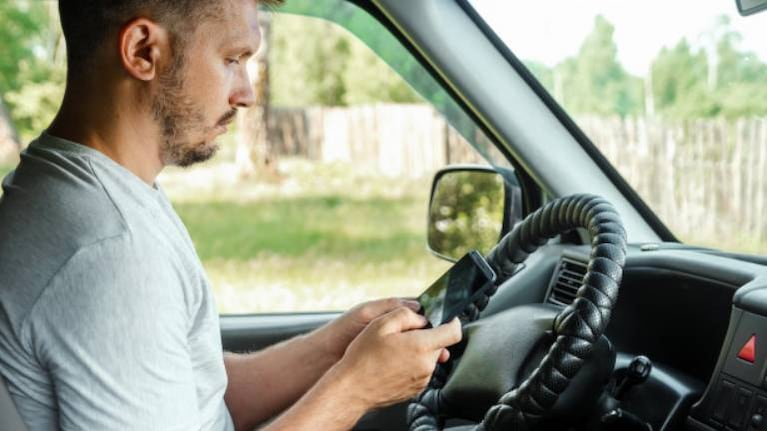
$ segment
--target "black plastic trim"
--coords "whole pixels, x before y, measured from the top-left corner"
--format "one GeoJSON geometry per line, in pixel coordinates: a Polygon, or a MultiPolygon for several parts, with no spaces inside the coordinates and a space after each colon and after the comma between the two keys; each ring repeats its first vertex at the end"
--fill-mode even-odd
{"type": "Polygon", "coordinates": [[[606,158],[580,128],[519,59],[514,54],[471,5],[468,0],[455,0],[476,24],[485,35],[549,109],[619,190],[635,208],[660,238],[665,242],[679,242],[675,236],[606,158]]]}

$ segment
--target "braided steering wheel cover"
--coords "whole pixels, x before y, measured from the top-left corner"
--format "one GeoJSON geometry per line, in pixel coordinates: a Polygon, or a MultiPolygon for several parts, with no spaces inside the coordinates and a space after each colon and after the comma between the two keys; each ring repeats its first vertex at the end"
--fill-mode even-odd
{"type": "MultiPolygon", "coordinates": [[[[508,430],[526,430],[535,428],[545,417],[548,410],[554,405],[591,353],[594,345],[607,327],[612,309],[617,299],[626,253],[626,234],[618,213],[608,201],[596,195],[580,194],[554,200],[528,216],[500,241],[488,255],[487,260],[497,273],[499,285],[512,276],[517,265],[551,238],[565,231],[580,227],[587,229],[591,236],[591,253],[586,275],[573,303],[562,310],[554,320],[552,329],[557,338],[539,365],[524,382],[501,397],[497,403],[489,409],[481,423],[476,426],[475,431],[508,430]]],[[[442,429],[444,419],[439,413],[443,411],[440,391],[447,379],[449,367],[439,364],[427,389],[408,406],[407,420],[411,431],[433,431],[442,429]]],[[[464,314],[470,320],[475,320],[497,289],[493,288],[487,295],[468,307],[464,314]]]]}

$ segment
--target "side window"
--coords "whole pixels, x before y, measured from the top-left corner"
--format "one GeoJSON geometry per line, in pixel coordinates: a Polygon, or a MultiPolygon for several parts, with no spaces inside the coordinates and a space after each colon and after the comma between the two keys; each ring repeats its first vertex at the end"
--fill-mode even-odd
{"type": "MultiPolygon", "coordinates": [[[[233,175],[223,192],[216,192],[212,200],[186,201],[166,184],[192,236],[210,277],[221,313],[321,311],[344,309],[365,300],[388,296],[415,296],[451,265],[429,253],[426,246],[426,224],[430,187],[435,172],[446,165],[460,163],[506,165],[505,159],[404,47],[380,23],[346,1],[289,1],[284,9],[262,14],[265,46],[251,65],[260,104],[240,119],[237,132],[231,136],[230,154],[222,154],[216,164],[198,168],[200,173],[207,172],[212,181],[226,181],[223,175],[233,175]],[[237,164],[244,154],[249,162],[237,164]]],[[[190,183],[185,179],[177,183],[187,190],[190,183]]]]}
{"type": "Polygon", "coordinates": [[[249,66],[260,104],[242,115],[217,161],[191,171],[169,170],[164,184],[189,230],[216,293],[219,310],[224,314],[342,310],[365,300],[388,296],[415,296],[451,265],[426,250],[426,224],[430,187],[435,172],[446,165],[460,163],[509,165],[484,135],[402,45],[386,29],[365,12],[345,1],[291,1],[282,9],[261,14],[265,45],[249,66]],[[208,195],[191,185],[195,176],[203,183],[224,185],[208,195]]]}

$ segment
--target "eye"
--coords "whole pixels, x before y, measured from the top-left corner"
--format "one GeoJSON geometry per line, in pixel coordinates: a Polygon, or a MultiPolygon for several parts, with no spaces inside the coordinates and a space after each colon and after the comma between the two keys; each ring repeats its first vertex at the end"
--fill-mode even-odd
{"type": "Polygon", "coordinates": [[[240,60],[237,58],[228,58],[227,57],[226,62],[228,65],[234,64],[238,65],[240,64],[240,60]]]}

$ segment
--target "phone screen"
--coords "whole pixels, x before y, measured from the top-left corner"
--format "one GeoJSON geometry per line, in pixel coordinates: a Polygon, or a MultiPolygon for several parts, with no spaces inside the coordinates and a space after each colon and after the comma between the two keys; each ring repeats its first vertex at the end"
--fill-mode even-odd
{"type": "Polygon", "coordinates": [[[478,252],[471,252],[462,258],[418,297],[424,315],[434,328],[451,320],[462,312],[466,306],[473,300],[475,295],[491,285],[494,280],[493,272],[478,252]]]}

